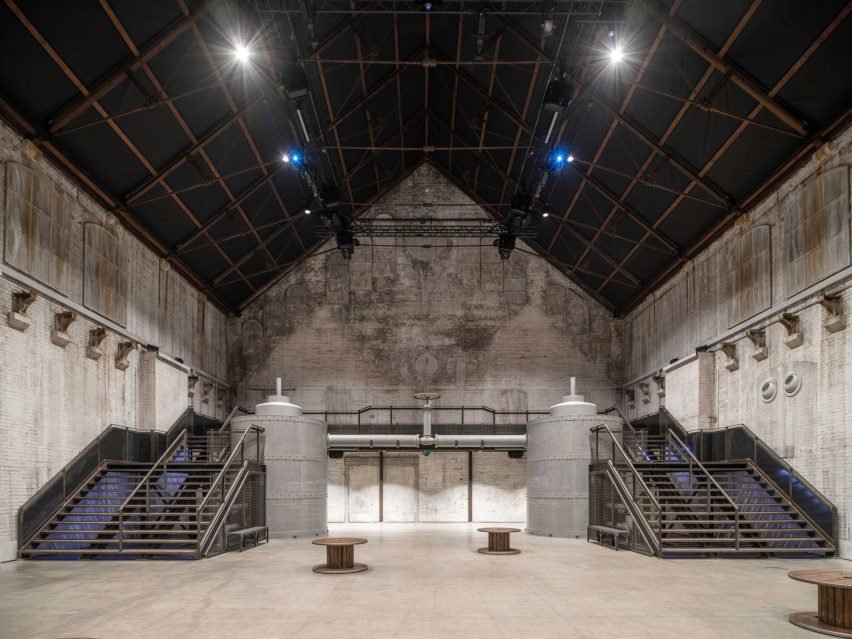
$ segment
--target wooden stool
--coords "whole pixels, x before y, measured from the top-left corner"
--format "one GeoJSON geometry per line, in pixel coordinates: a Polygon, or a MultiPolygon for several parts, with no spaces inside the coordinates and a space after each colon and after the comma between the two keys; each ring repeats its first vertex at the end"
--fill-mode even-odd
{"type": "Polygon", "coordinates": [[[489,554],[496,554],[503,555],[520,553],[521,551],[517,549],[510,548],[510,534],[516,532],[520,532],[520,529],[514,528],[503,528],[499,527],[491,528],[479,528],[478,531],[488,533],[488,548],[478,548],[478,553],[489,554]]]}
{"type": "Polygon", "coordinates": [[[788,576],[795,580],[818,585],[818,612],[802,612],[792,613],[789,617],[790,622],[800,627],[837,637],[852,639],[852,572],[819,570],[802,570],[789,572],[788,576]]]}
{"type": "Polygon", "coordinates": [[[327,563],[313,566],[313,571],[318,573],[335,574],[355,573],[367,570],[368,565],[354,562],[354,545],[365,544],[368,540],[361,538],[321,538],[311,541],[316,545],[326,546],[327,554],[327,563]]]}

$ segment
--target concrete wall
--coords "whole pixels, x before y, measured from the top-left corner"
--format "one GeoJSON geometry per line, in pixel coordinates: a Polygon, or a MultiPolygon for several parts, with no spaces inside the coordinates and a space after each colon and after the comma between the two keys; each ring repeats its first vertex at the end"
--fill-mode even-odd
{"type": "Polygon", "coordinates": [[[838,505],[841,520],[840,555],[852,559],[852,386],[852,327],[840,328],[852,312],[852,272],[850,252],[850,164],[852,160],[852,129],[847,129],[726,233],[626,318],[627,368],[624,402],[631,417],[656,412],[661,402],[690,429],[745,423],[838,505]],[[838,296],[844,318],[836,319],[818,302],[823,292],[838,296]],[[787,397],[782,385],[790,373],[801,376],[801,390],[787,397]],[[793,336],[779,321],[782,311],[796,316],[798,323],[793,336]],[[762,387],[769,382],[776,384],[777,395],[768,403],[761,398],[762,387]],[[748,337],[747,330],[763,331],[753,335],[757,344],[748,337]],[[708,353],[694,354],[696,347],[707,347],[708,353]]]}
{"type": "Polygon", "coordinates": [[[437,452],[427,457],[416,453],[386,453],[380,457],[378,453],[347,453],[343,459],[329,460],[329,495],[328,510],[330,522],[442,523],[451,522],[524,522],[526,514],[526,460],[509,459],[505,452],[474,452],[471,457],[467,452],[437,452]]]}
{"type": "MultiPolygon", "coordinates": [[[[517,251],[502,264],[489,238],[479,247],[476,240],[430,238],[386,240],[372,248],[364,237],[351,262],[342,260],[337,251],[317,254],[272,287],[230,322],[230,371],[240,399],[251,406],[270,392],[276,376],[282,376],[292,398],[306,409],[353,410],[366,405],[413,405],[413,393],[428,390],[442,394],[439,405],[484,405],[503,410],[549,407],[565,394],[569,375],[577,375],[580,391],[602,406],[615,402],[622,366],[620,323],[543,260],[517,251]]],[[[468,206],[438,206],[427,209],[397,206],[406,203],[432,202],[473,203],[426,164],[373,208],[374,215],[419,216],[426,209],[435,218],[484,217],[482,209],[468,206]]]]}
{"type": "Polygon", "coordinates": [[[113,216],[96,205],[88,196],[39,155],[37,150],[0,122],[0,237],[5,237],[9,196],[6,180],[9,161],[38,172],[41,185],[65,194],[67,234],[55,239],[66,243],[61,267],[62,285],[48,286],[38,281],[41,270],[23,272],[12,267],[7,244],[3,242],[0,266],[0,562],[14,558],[16,550],[16,520],[18,507],[110,424],[161,431],[169,427],[192,400],[203,414],[223,414],[226,344],[225,317],[198,292],[114,222],[113,216]],[[104,317],[84,306],[84,228],[93,223],[110,229],[119,237],[120,257],[127,274],[126,307],[120,322],[104,317]],[[13,294],[36,289],[40,296],[25,313],[31,325],[23,331],[12,328],[6,319],[13,308],[13,294]],[[66,331],[71,341],[63,348],[50,341],[56,314],[71,310],[79,316],[66,331]],[[100,347],[104,355],[95,361],[85,356],[92,329],[106,328],[106,336],[100,347]],[[116,367],[116,355],[121,342],[132,343],[125,371],[116,367]],[[190,370],[200,377],[193,399],[188,395],[190,370]],[[142,350],[149,344],[159,346],[160,354],[142,350]],[[208,387],[207,401],[203,403],[203,387],[208,387]]]}

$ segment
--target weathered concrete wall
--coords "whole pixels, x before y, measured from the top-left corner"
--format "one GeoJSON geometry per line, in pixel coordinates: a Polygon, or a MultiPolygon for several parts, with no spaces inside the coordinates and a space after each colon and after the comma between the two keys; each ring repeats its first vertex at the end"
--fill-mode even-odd
{"type": "Polygon", "coordinates": [[[666,407],[690,429],[745,423],[839,507],[841,522],[841,556],[852,558],[852,359],[852,326],[833,331],[840,323],[819,302],[823,292],[836,295],[848,325],[852,308],[850,165],[852,161],[852,129],[845,130],[723,236],[692,261],[665,286],[626,318],[628,378],[624,399],[631,417],[654,412],[659,404],[652,372],[663,371],[666,407]],[[779,320],[783,311],[797,317],[799,338],[791,337],[779,320]],[[782,386],[790,373],[801,377],[801,390],[787,397],[782,386]],[[771,401],[763,401],[760,390],[771,381],[778,391],[771,401]],[[711,367],[700,363],[691,352],[702,345],[710,351],[698,357],[712,359],[711,367]],[[644,403],[641,384],[648,384],[651,402],[644,403]],[[668,366],[673,357],[687,361],[668,366]]]}
{"type": "Polygon", "coordinates": [[[329,496],[328,509],[330,522],[444,523],[449,522],[524,522],[526,515],[526,461],[508,458],[505,452],[474,452],[472,468],[468,452],[437,452],[427,457],[417,453],[385,453],[380,461],[379,453],[347,453],[343,459],[329,461],[329,496]]]}
{"type": "MultiPolygon", "coordinates": [[[[373,248],[366,237],[350,263],[342,260],[336,251],[318,254],[272,287],[230,323],[230,370],[241,400],[252,406],[268,392],[276,376],[282,376],[294,400],[307,409],[352,410],[367,405],[414,404],[413,393],[428,390],[441,393],[440,405],[485,405],[504,410],[549,407],[565,393],[568,375],[576,375],[587,398],[603,406],[614,402],[622,368],[620,324],[543,260],[517,251],[503,264],[489,240],[480,248],[475,241],[430,239],[402,240],[385,239],[373,248]]],[[[440,206],[440,202],[472,202],[427,164],[374,207],[375,215],[416,216],[422,209],[398,207],[404,203],[435,202],[428,215],[440,218],[482,217],[485,213],[474,207],[440,206]]]]}
{"type": "Polygon", "coordinates": [[[202,405],[196,392],[200,411],[212,415],[224,409],[217,406],[219,384],[214,379],[225,380],[225,317],[194,288],[163,265],[155,255],[116,224],[113,216],[96,205],[88,196],[44,159],[13,131],[0,122],[0,238],[5,238],[9,190],[6,180],[10,161],[38,174],[40,187],[64,195],[65,219],[61,234],[52,228],[49,242],[62,244],[65,258],[54,264],[63,281],[44,284],[44,269],[15,270],[6,241],[0,249],[0,408],[0,562],[14,558],[16,550],[16,520],[18,508],[108,425],[117,424],[135,428],[167,429],[188,404],[188,373],[192,369],[215,388],[210,404],[202,405]],[[112,321],[89,309],[85,299],[84,231],[90,225],[100,225],[115,234],[127,276],[120,321],[112,321]],[[25,313],[31,324],[24,332],[10,327],[6,318],[13,309],[13,294],[36,288],[40,296],[25,313]],[[71,341],[63,348],[50,342],[56,314],[71,310],[79,315],[66,331],[71,341]],[[106,328],[105,340],[99,345],[104,354],[98,361],[85,356],[92,329],[106,328]],[[120,342],[132,342],[125,371],[115,367],[120,342]],[[142,350],[148,344],[159,346],[161,356],[142,350]],[[142,356],[149,358],[147,367],[142,365],[142,356]],[[180,356],[184,365],[173,360],[180,356]]]}

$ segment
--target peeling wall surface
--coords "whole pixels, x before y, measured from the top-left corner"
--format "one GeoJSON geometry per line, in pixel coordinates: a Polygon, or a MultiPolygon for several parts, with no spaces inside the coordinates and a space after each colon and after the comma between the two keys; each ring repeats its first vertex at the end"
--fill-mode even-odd
{"type": "Polygon", "coordinates": [[[197,290],[159,261],[158,257],[116,223],[114,218],[40,156],[36,149],[0,122],[0,237],[4,238],[0,266],[0,562],[16,557],[16,525],[18,508],[110,424],[145,429],[167,430],[191,401],[201,413],[213,415],[224,411],[219,390],[225,378],[226,327],[224,314],[210,304],[197,290]],[[113,238],[121,253],[108,255],[126,273],[122,285],[103,277],[106,273],[103,262],[93,275],[85,270],[84,228],[96,227],[113,238]],[[31,324],[23,330],[13,328],[8,320],[14,304],[13,295],[38,287],[38,298],[23,314],[31,324]],[[52,341],[58,314],[72,310],[78,315],[65,331],[69,343],[61,347],[52,341]],[[99,359],[86,357],[92,330],[106,327],[99,359]],[[37,186],[45,195],[35,198],[46,211],[23,207],[15,191],[30,193],[37,186]],[[195,397],[189,398],[189,369],[203,371],[195,397]],[[122,343],[128,346],[123,370],[115,361],[122,343]],[[201,383],[210,385],[209,401],[202,402],[201,383]],[[17,183],[14,189],[6,188],[10,171],[17,183]],[[148,344],[159,347],[159,354],[143,351],[148,344]],[[14,217],[14,230],[6,222],[14,217]]]}
{"type": "Polygon", "coordinates": [[[850,247],[850,165],[852,161],[852,129],[848,129],[824,148],[721,238],[685,266],[679,274],[625,318],[627,370],[624,402],[631,418],[655,412],[662,402],[689,430],[744,423],[837,505],[840,513],[840,554],[852,559],[852,325],[852,275],[850,247]],[[784,391],[790,374],[798,377],[802,386],[793,394],[784,391]],[[836,296],[832,311],[819,304],[823,292],[836,296]],[[761,391],[768,385],[777,391],[772,399],[765,402],[761,391]],[[789,327],[780,322],[782,311],[793,315],[789,327]],[[694,356],[694,348],[707,346],[708,352],[694,356]],[[833,317],[834,309],[839,309],[843,317],[833,317]]]}
{"type": "MultiPolygon", "coordinates": [[[[486,406],[507,412],[549,408],[565,394],[569,375],[578,376],[580,391],[603,408],[614,404],[622,362],[620,324],[544,260],[517,250],[503,263],[491,239],[393,238],[381,238],[374,246],[364,237],[350,262],[342,259],[336,250],[318,253],[252,303],[230,326],[230,370],[241,401],[250,406],[269,393],[276,376],[281,376],[293,401],[309,410],[352,411],[368,405],[417,406],[413,394],[426,391],[440,393],[439,406],[486,406]]],[[[385,471],[401,481],[417,477],[417,521],[467,521],[467,454],[441,453],[420,460],[415,471],[396,462],[385,471]]],[[[426,164],[374,207],[372,214],[391,217],[484,218],[486,214],[426,164]],[[427,209],[404,205],[424,202],[435,204],[427,209]]],[[[333,521],[347,512],[338,501],[346,496],[350,521],[376,521],[378,509],[378,460],[357,456],[345,472],[330,463],[329,513],[333,521]]],[[[477,485],[494,503],[484,497],[476,506],[476,517],[516,517],[525,510],[514,489],[505,491],[500,469],[511,462],[504,453],[496,464],[477,467],[477,485]]],[[[420,411],[396,414],[394,421],[421,422],[420,411]]],[[[458,414],[434,412],[436,425],[458,419],[458,414]]],[[[411,516],[410,505],[386,515],[397,520],[411,516]]],[[[406,501],[410,492],[394,488],[387,498],[406,501]]],[[[364,419],[387,423],[387,414],[371,413],[364,419]]],[[[523,415],[510,422],[525,423],[523,415]]]]}

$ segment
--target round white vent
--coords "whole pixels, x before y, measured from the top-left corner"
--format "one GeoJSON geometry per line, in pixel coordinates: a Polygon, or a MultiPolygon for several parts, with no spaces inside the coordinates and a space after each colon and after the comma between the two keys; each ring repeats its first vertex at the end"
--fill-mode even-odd
{"type": "Polygon", "coordinates": [[[764,402],[771,402],[775,397],[777,393],[777,386],[774,381],[768,380],[763,383],[761,387],[760,392],[761,397],[764,402]]]}
{"type": "Polygon", "coordinates": [[[787,396],[793,396],[800,390],[802,382],[801,377],[795,373],[789,373],[785,378],[783,383],[784,391],[787,396]]]}

